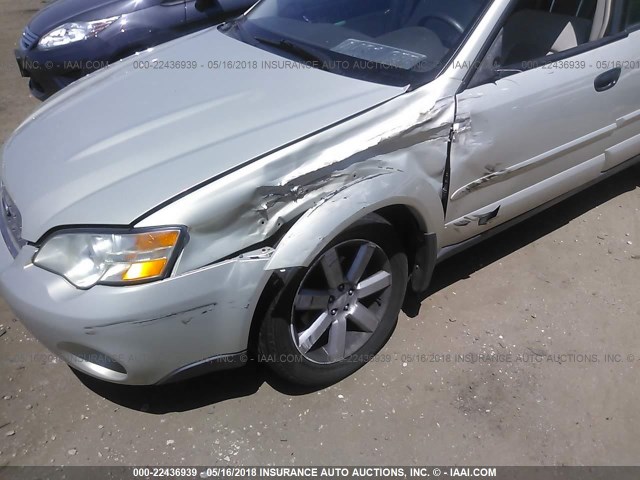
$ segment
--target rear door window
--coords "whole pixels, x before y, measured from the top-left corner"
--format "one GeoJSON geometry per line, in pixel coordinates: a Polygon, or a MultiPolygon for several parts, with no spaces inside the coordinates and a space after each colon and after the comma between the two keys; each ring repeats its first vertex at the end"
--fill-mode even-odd
{"type": "Polygon", "coordinates": [[[626,16],[626,20],[625,25],[627,28],[640,26],[640,0],[627,0],[628,2],[626,16]]]}

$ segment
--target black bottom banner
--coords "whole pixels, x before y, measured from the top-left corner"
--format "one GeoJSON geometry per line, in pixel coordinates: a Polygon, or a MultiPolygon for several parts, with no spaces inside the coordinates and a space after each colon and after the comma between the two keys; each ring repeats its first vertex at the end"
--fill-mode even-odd
{"type": "Polygon", "coordinates": [[[640,480],[640,467],[520,467],[466,466],[449,467],[419,466],[360,467],[320,466],[279,467],[275,466],[251,467],[162,467],[152,466],[130,467],[55,467],[5,466],[0,468],[0,480],[89,480],[182,479],[210,479],[214,480],[231,479],[285,479],[298,480],[315,479],[324,480],[347,479],[433,479],[466,478],[508,480],[640,480]]]}

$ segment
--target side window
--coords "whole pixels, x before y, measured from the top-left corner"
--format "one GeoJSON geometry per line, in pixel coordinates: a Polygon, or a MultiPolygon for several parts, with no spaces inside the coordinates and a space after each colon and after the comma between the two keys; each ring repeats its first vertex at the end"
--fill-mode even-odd
{"type": "Polygon", "coordinates": [[[563,52],[587,43],[591,40],[595,25],[596,1],[563,0],[554,2],[547,8],[546,2],[532,2],[539,8],[530,8],[531,1],[522,1],[505,23],[502,34],[502,50],[498,63],[502,66],[516,65],[542,58],[546,56],[563,52]]]}
{"type": "MultiPolygon", "coordinates": [[[[613,0],[519,0],[504,23],[497,36],[478,68],[470,86],[476,86],[501,77],[533,68],[546,62],[549,56],[559,54],[606,37],[611,18],[613,0]]],[[[639,7],[640,0],[628,0],[639,7]]]]}
{"type": "Polygon", "coordinates": [[[640,0],[628,0],[625,22],[625,28],[640,26],[640,0]]]}

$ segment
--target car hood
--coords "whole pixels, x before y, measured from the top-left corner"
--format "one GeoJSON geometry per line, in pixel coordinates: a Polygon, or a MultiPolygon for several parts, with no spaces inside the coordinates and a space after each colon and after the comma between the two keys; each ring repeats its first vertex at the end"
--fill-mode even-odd
{"type": "Polygon", "coordinates": [[[86,21],[102,19],[129,13],[148,7],[161,1],[162,0],[55,0],[33,16],[28,25],[29,29],[36,35],[41,36],[49,32],[55,28],[65,23],[73,21],[86,21]]]}
{"type": "Polygon", "coordinates": [[[63,225],[127,225],[160,204],[203,182],[232,171],[252,159],[277,149],[403,93],[405,89],[366,82],[310,68],[231,38],[213,28],[190,35],[112,65],[75,83],[50,99],[16,130],[5,146],[2,176],[5,187],[22,214],[23,238],[34,242],[52,228],[63,225]],[[171,63],[182,58],[194,63],[171,63]]]}

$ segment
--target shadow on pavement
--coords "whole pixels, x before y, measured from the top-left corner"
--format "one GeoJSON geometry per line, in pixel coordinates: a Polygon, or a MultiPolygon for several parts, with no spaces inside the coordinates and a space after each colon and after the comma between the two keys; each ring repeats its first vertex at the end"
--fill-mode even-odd
{"type": "Polygon", "coordinates": [[[187,411],[254,394],[265,383],[281,393],[294,396],[307,394],[319,390],[299,387],[287,383],[275,376],[264,366],[252,360],[245,366],[241,368],[212,373],[188,380],[156,386],[132,386],[115,384],[99,380],[76,370],[69,368],[79,380],[88,388],[98,395],[123,407],[151,414],[160,414],[187,411]]]}
{"type": "Polygon", "coordinates": [[[437,266],[430,286],[423,299],[460,280],[468,278],[474,273],[482,268],[502,259],[512,253],[560,228],[589,211],[623,194],[634,190],[640,186],[640,164],[615,175],[554,206],[463,252],[443,262],[437,266]]]}
{"type": "MultiPolygon", "coordinates": [[[[186,411],[254,394],[265,383],[281,393],[288,395],[303,395],[317,390],[298,388],[278,379],[266,368],[252,360],[247,366],[239,369],[214,373],[177,383],[158,386],[125,386],[103,382],[76,371],[74,373],[84,385],[97,394],[121,406],[152,414],[186,411]]],[[[478,270],[503,258],[532,242],[560,228],[586,212],[606,202],[640,186],[640,167],[635,167],[614,176],[496,236],[444,262],[437,267],[430,287],[423,299],[456,282],[469,277],[478,270]]]]}

